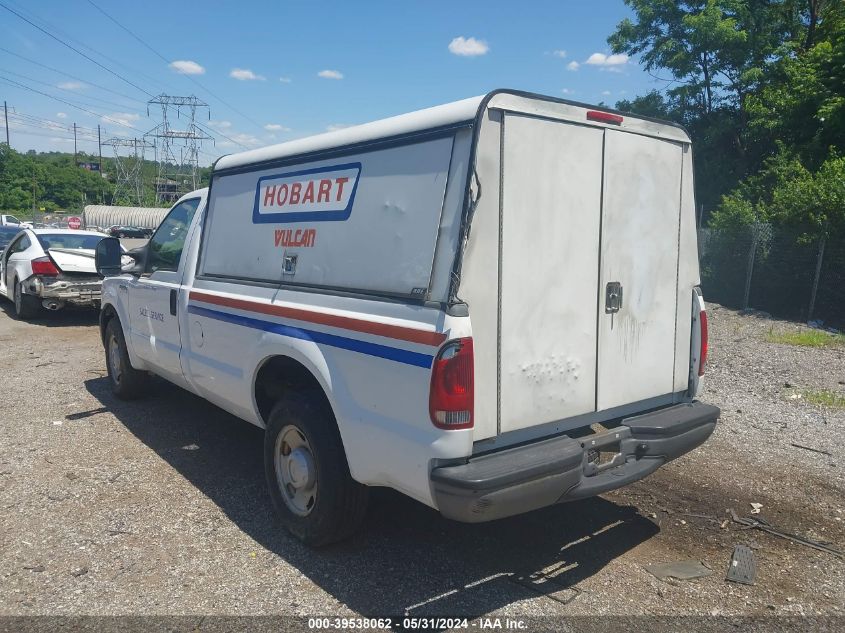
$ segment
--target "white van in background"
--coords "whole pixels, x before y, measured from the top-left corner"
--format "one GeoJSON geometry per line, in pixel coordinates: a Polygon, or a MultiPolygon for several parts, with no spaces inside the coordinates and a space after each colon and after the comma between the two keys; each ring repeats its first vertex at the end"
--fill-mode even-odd
{"type": "Polygon", "coordinates": [[[690,139],[677,125],[537,95],[503,91],[322,135],[224,157],[214,165],[210,188],[184,196],[174,207],[145,248],[134,252],[135,274],[120,274],[118,241],[106,238],[98,249],[98,268],[104,275],[101,324],[109,374],[116,395],[126,398],[140,396],[152,371],[265,430],[265,473],[274,504],[288,530],[314,546],[347,537],[364,517],[368,486],[390,486],[460,521],[485,521],[608,491],[638,480],[705,441],[714,429],[720,410],[695,400],[706,358],[707,326],[699,284],[690,139]]]}

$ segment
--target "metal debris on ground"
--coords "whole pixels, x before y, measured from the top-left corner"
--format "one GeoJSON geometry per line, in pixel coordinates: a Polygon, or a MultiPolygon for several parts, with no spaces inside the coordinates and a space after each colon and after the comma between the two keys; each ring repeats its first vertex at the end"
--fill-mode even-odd
{"type": "Polygon", "coordinates": [[[813,452],[821,454],[828,456],[832,456],[832,453],[827,451],[810,447],[795,443],[791,443],[791,446],[813,452]]]}
{"type": "Polygon", "coordinates": [[[644,566],[645,570],[661,580],[666,580],[672,578],[679,580],[689,580],[708,576],[712,574],[712,570],[707,567],[697,560],[685,560],[668,563],[649,564],[644,566]]]}
{"type": "Polygon", "coordinates": [[[731,559],[726,577],[726,580],[749,585],[754,585],[756,580],[756,572],[757,566],[755,557],[751,548],[742,544],[736,545],[731,559]]]}
{"type": "Polygon", "coordinates": [[[752,502],[751,504],[750,502],[751,508],[752,506],[751,514],[759,514],[761,509],[762,509],[763,505],[759,503],[752,502]]]}
{"type": "Polygon", "coordinates": [[[745,529],[758,529],[778,537],[815,549],[829,553],[841,558],[845,558],[845,552],[835,549],[827,544],[796,535],[780,531],[771,526],[766,520],[761,517],[757,518],[740,518],[731,508],[730,513],[734,522],[746,526],[745,529]]]}

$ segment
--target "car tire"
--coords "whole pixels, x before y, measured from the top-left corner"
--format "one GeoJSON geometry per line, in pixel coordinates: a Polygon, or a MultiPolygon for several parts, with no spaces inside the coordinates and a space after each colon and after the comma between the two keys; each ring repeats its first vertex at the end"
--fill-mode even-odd
{"type": "Polygon", "coordinates": [[[14,293],[13,298],[16,317],[22,320],[27,320],[32,319],[40,315],[42,307],[40,302],[37,298],[23,292],[22,283],[15,279],[14,284],[14,293]]]}
{"type": "Polygon", "coordinates": [[[136,399],[144,395],[148,389],[150,377],[147,372],[138,370],[132,367],[120,321],[115,317],[108,322],[105,332],[104,343],[107,371],[113,394],[122,400],[129,400],[136,399]]]}
{"type": "Polygon", "coordinates": [[[273,505],[282,523],[288,531],[309,546],[318,547],[349,538],[361,524],[366,514],[368,495],[368,488],[352,479],[335,419],[322,393],[292,393],[277,403],[271,411],[265,435],[264,450],[265,473],[273,505]]]}
{"type": "Polygon", "coordinates": [[[119,238],[125,238],[125,234],[122,232],[121,231],[118,235],[119,238]]]}

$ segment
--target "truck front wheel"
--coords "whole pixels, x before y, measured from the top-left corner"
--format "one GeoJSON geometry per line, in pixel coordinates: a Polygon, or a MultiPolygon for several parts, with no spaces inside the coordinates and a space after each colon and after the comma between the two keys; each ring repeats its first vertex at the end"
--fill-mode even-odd
{"type": "Polygon", "coordinates": [[[316,547],[346,539],[359,527],[366,513],[367,499],[367,488],[352,479],[334,417],[320,394],[292,394],[284,398],[274,406],[270,414],[265,437],[264,450],[265,472],[273,504],[284,526],[295,536],[305,543],[316,547]]]}
{"type": "Polygon", "coordinates": [[[107,323],[104,339],[107,370],[113,393],[120,399],[129,400],[138,398],[146,392],[149,380],[149,374],[135,369],[130,362],[125,340],[120,322],[116,316],[107,323]]]}

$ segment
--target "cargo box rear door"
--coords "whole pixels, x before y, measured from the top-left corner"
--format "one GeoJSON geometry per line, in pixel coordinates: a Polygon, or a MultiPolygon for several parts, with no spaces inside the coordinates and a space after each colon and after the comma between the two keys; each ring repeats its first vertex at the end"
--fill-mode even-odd
{"type": "Polygon", "coordinates": [[[683,147],[680,143],[608,129],[605,133],[604,181],[601,232],[601,256],[599,293],[597,407],[599,411],[671,393],[673,389],[679,227],[683,147]]]}
{"type": "Polygon", "coordinates": [[[596,319],[601,207],[602,129],[508,113],[504,119],[502,160],[500,320],[500,349],[499,432],[505,432],[595,411],[596,365],[596,319]]]}

